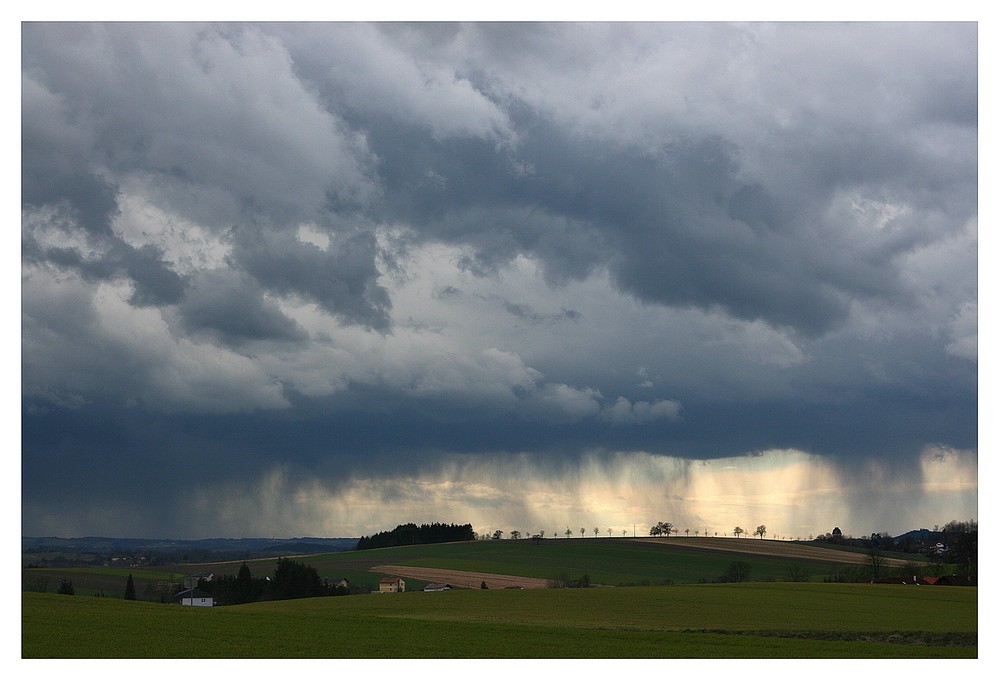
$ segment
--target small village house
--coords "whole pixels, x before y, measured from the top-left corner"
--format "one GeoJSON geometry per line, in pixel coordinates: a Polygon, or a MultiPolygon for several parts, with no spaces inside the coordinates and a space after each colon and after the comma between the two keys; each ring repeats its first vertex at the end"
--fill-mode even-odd
{"type": "Polygon", "coordinates": [[[189,606],[214,607],[214,600],[211,594],[196,588],[192,588],[180,592],[175,596],[182,605],[189,606]]]}
{"type": "Polygon", "coordinates": [[[405,582],[403,579],[396,577],[382,578],[379,583],[379,593],[401,593],[405,591],[405,582]]]}

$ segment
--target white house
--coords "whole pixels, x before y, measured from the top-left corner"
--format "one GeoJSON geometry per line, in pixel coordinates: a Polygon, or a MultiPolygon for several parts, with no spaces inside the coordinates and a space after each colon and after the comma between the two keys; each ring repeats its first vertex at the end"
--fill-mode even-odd
{"type": "Polygon", "coordinates": [[[214,600],[212,595],[198,589],[189,589],[180,592],[175,596],[179,601],[181,605],[190,606],[199,606],[210,607],[214,606],[214,600]]]}

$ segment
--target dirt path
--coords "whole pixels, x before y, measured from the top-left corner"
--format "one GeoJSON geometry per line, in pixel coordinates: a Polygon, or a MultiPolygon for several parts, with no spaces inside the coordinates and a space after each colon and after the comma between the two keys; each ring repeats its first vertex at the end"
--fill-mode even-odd
{"type": "Polygon", "coordinates": [[[455,586],[471,588],[480,588],[484,580],[489,588],[500,588],[519,587],[527,589],[548,588],[547,580],[535,578],[465,571],[397,565],[379,565],[370,568],[370,571],[384,573],[406,578],[416,579],[430,582],[445,583],[455,586]]]}

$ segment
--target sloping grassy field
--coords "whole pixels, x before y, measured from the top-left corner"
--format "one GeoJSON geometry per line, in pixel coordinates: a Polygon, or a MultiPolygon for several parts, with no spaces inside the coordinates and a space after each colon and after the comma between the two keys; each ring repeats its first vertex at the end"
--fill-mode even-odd
{"type": "Polygon", "coordinates": [[[380,658],[753,658],[916,658],[977,656],[977,592],[976,588],[843,584],[746,583],[610,589],[478,590],[337,597],[261,603],[221,608],[195,608],[91,597],[27,593],[22,596],[22,655],[27,658],[380,658]]]}
{"type": "MultiPolygon", "coordinates": [[[[297,559],[316,568],[320,575],[331,579],[348,578],[351,584],[377,585],[379,578],[387,574],[369,572],[378,565],[405,565],[520,576],[546,580],[576,579],[588,574],[591,582],[614,586],[679,584],[717,581],[734,560],[748,564],[750,580],[790,580],[794,572],[796,580],[822,581],[849,564],[863,565],[867,559],[865,555],[812,544],[752,539],[693,538],[676,537],[668,539],[548,539],[537,543],[529,540],[480,541],[410,546],[310,555],[297,559]]],[[[91,593],[100,590],[107,595],[120,595],[124,589],[126,573],[132,572],[140,598],[147,583],[170,579],[179,580],[181,575],[195,572],[236,573],[242,561],[222,563],[124,570],[114,568],[39,570],[23,570],[23,588],[31,590],[29,584],[48,578],[50,591],[55,591],[61,578],[71,578],[78,593],[91,593]]],[[[277,559],[247,561],[253,575],[261,577],[273,572],[277,559]]],[[[420,589],[424,582],[407,580],[408,589],[420,589]]]]}
{"type": "MultiPolygon", "coordinates": [[[[536,543],[529,540],[511,541],[482,541],[399,547],[317,555],[303,558],[323,575],[331,578],[346,570],[365,570],[377,565],[390,564],[463,570],[557,580],[564,577],[575,578],[588,574],[591,582],[615,586],[697,583],[714,581],[724,573],[734,560],[749,564],[750,580],[788,580],[792,570],[812,581],[821,581],[848,564],[865,564],[866,556],[830,549],[769,540],[699,539],[674,538],[667,540],[598,539],[553,539],[536,543]]],[[[260,566],[272,570],[272,562],[260,566]]]]}

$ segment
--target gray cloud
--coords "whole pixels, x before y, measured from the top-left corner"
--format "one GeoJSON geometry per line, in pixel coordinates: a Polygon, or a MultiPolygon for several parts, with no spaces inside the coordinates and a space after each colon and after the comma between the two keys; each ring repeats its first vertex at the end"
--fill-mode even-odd
{"type": "Polygon", "coordinates": [[[235,232],[231,262],[258,280],[264,286],[280,294],[304,296],[317,302],[324,310],[345,320],[379,330],[386,330],[389,326],[388,310],[390,303],[387,292],[378,282],[379,272],[376,266],[378,248],[372,233],[357,232],[347,235],[334,235],[328,249],[323,250],[311,244],[301,242],[287,232],[242,229],[235,232]]]}
{"type": "MultiPolygon", "coordinates": [[[[165,507],[183,498],[179,473],[205,452],[205,485],[235,494],[278,476],[289,489],[338,489],[340,479],[371,480],[386,460],[436,472],[443,462],[490,456],[572,480],[585,452],[607,465],[614,452],[705,460],[789,448],[834,461],[876,462],[889,472],[921,460],[929,445],[975,451],[978,377],[978,37],[975,23],[735,24],[712,23],[514,24],[57,24],[28,22],[22,27],[22,387],[26,505],[41,513],[72,492],[96,519],[101,508],[132,509],[143,500],[112,483],[83,487],[60,461],[116,467],[123,483],[159,484],[165,507]]],[[[476,496],[478,506],[529,505],[476,496]]],[[[384,490],[432,488],[389,481],[384,490]]]]}
{"type": "Polygon", "coordinates": [[[217,334],[224,345],[238,345],[245,342],[262,340],[279,341],[304,341],[309,337],[300,326],[286,316],[274,302],[264,299],[258,285],[251,278],[229,270],[203,272],[193,283],[184,299],[177,307],[187,331],[196,332],[202,331],[217,334]]]}

